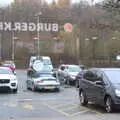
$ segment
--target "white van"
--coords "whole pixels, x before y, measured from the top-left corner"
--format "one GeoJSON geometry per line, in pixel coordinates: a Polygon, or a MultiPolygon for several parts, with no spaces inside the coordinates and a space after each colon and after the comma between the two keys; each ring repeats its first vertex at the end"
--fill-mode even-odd
{"type": "Polygon", "coordinates": [[[52,71],[53,67],[52,62],[50,57],[48,56],[41,56],[43,61],[44,66],[45,66],[51,69],[52,71]]]}
{"type": "Polygon", "coordinates": [[[33,65],[36,60],[40,60],[43,64],[44,66],[50,68],[52,71],[53,67],[52,62],[50,57],[48,56],[38,56],[40,57],[36,56],[31,56],[30,59],[29,66],[30,68],[34,66],[33,65]]]}

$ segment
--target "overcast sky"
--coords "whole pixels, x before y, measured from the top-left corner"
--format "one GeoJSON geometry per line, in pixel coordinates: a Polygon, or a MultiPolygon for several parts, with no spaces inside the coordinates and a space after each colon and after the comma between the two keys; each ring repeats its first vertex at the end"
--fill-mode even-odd
{"type": "MultiPolygon", "coordinates": [[[[0,0],[0,6],[4,6],[9,4],[13,1],[15,0],[0,0]]],[[[72,2],[79,2],[81,0],[72,0],[72,2]]],[[[100,0],[93,0],[96,2],[102,1],[100,0]]],[[[45,0],[48,1],[49,3],[53,0],[45,0]]],[[[86,0],[90,2],[92,0],[86,0]]]]}

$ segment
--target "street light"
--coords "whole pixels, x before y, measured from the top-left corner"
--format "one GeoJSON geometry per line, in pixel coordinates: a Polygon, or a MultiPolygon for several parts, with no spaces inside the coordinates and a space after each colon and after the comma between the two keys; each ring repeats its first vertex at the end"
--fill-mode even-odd
{"type": "MultiPolygon", "coordinates": [[[[38,40],[37,44],[37,48],[38,56],[40,55],[40,32],[41,31],[37,30],[37,40],[38,40]]],[[[39,24],[40,20],[40,15],[41,17],[42,13],[41,11],[35,15],[37,18],[37,24],[39,24]]]]}
{"type": "MultiPolygon", "coordinates": [[[[4,36],[4,32],[3,30],[0,34],[0,48],[1,54],[0,58],[3,58],[3,46],[4,36]]],[[[5,10],[2,8],[0,8],[0,10],[2,17],[2,21],[6,20],[5,19],[5,10]]]]}
{"type": "Polygon", "coordinates": [[[15,58],[15,40],[19,40],[17,39],[19,38],[14,36],[14,31],[12,31],[12,59],[14,62],[15,58]]]}

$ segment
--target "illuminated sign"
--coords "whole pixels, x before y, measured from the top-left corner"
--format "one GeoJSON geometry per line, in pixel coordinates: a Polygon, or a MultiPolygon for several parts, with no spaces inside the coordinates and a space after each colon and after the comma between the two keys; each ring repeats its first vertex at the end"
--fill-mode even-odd
{"type": "Polygon", "coordinates": [[[64,30],[67,32],[72,32],[73,28],[73,25],[70,23],[66,23],[64,26],[64,30]]]}
{"type": "Polygon", "coordinates": [[[13,22],[15,23],[11,22],[0,22],[0,31],[24,31],[22,32],[27,31],[32,31],[30,32],[34,31],[47,32],[58,32],[59,30],[59,25],[56,23],[34,23],[30,22],[32,23],[20,22],[13,22]]]}

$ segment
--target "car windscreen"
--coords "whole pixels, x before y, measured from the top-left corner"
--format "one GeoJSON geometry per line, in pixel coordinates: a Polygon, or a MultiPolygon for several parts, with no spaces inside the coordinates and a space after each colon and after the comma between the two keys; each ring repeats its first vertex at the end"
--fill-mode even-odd
{"type": "Polygon", "coordinates": [[[2,64],[5,66],[11,66],[13,64],[4,63],[6,64],[2,64]]]}
{"type": "Polygon", "coordinates": [[[68,72],[80,72],[81,70],[82,69],[78,66],[69,66],[68,68],[68,72]]]}
{"type": "Polygon", "coordinates": [[[0,74],[13,74],[11,70],[7,69],[0,68],[0,74]]]}
{"type": "Polygon", "coordinates": [[[50,60],[48,59],[43,59],[44,66],[45,65],[51,65],[52,64],[50,60]]]}
{"type": "Polygon", "coordinates": [[[105,73],[108,78],[111,82],[115,84],[120,83],[120,70],[106,70],[105,73]]]}
{"type": "Polygon", "coordinates": [[[53,77],[52,74],[48,73],[40,73],[36,76],[41,77],[53,77]]]}

